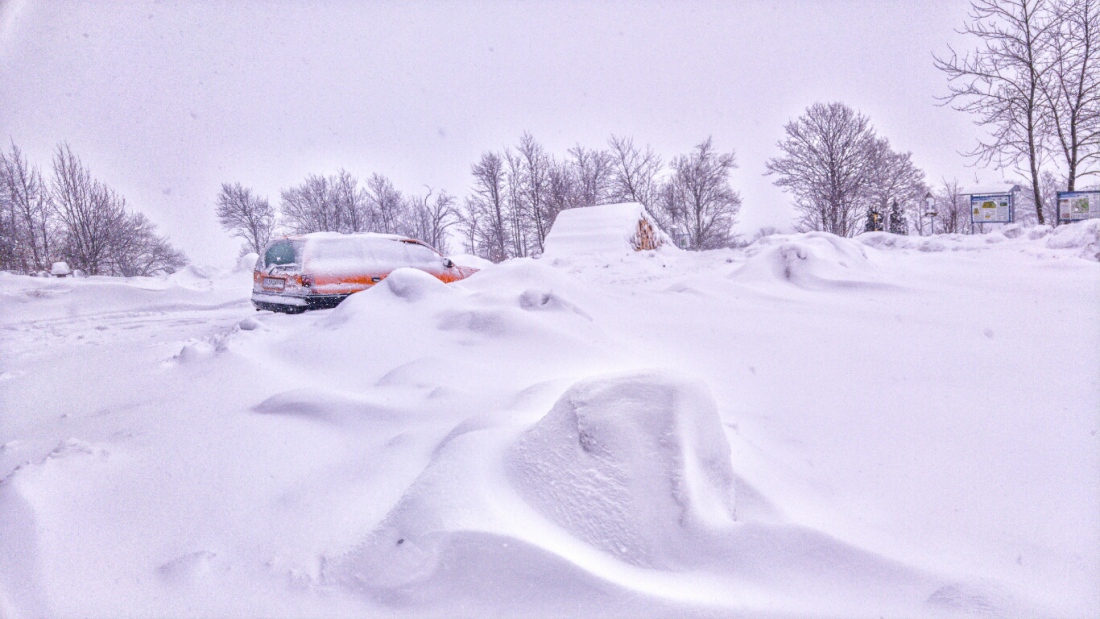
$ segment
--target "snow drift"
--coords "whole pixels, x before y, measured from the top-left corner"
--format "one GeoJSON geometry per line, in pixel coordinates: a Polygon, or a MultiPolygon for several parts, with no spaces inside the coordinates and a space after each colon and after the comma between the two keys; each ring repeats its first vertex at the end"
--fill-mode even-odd
{"type": "Polygon", "coordinates": [[[1047,225],[1026,227],[1020,224],[1011,224],[984,234],[939,234],[932,236],[909,236],[878,232],[864,233],[855,238],[859,243],[881,249],[897,249],[936,253],[948,251],[981,251],[995,247],[1018,251],[1038,257],[1060,257],[1071,256],[1094,261],[1100,261],[1100,221],[1096,219],[1060,225],[1056,228],[1047,225]]]}
{"type": "Polygon", "coordinates": [[[776,235],[762,238],[749,248],[747,261],[730,275],[731,279],[742,282],[764,284],[777,281],[792,284],[800,288],[813,289],[860,286],[874,284],[880,281],[866,247],[858,242],[826,233],[808,233],[796,236],[776,235]]]}
{"type": "Polygon", "coordinates": [[[730,463],[730,452],[714,403],[704,387],[664,373],[654,371],[588,379],[573,386],[559,400],[552,410],[516,443],[507,459],[510,477],[522,496],[543,514],[579,538],[633,564],[654,567],[671,567],[686,562],[684,538],[698,530],[730,524],[734,517],[734,477],[730,463]]]}

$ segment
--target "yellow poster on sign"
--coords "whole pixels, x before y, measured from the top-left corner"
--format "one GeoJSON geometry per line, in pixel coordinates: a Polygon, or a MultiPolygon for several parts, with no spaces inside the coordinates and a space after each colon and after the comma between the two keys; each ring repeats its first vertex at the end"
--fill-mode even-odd
{"type": "Polygon", "coordinates": [[[973,223],[1008,223],[1012,221],[1012,197],[1010,193],[1001,194],[971,195],[972,219],[973,223]]]}

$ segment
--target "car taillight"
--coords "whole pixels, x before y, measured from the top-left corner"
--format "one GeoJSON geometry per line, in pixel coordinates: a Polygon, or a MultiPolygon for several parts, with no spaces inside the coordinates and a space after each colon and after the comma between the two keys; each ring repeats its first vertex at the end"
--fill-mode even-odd
{"type": "Polygon", "coordinates": [[[301,285],[307,287],[312,287],[314,284],[314,278],[310,275],[303,275],[300,277],[301,285]]]}

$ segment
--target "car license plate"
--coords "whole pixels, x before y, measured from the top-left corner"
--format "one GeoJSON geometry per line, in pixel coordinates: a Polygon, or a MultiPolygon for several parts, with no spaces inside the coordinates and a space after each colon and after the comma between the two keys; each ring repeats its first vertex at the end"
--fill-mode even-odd
{"type": "Polygon", "coordinates": [[[279,290],[284,290],[285,286],[285,280],[280,278],[269,278],[265,277],[263,280],[263,287],[265,288],[279,290]]]}

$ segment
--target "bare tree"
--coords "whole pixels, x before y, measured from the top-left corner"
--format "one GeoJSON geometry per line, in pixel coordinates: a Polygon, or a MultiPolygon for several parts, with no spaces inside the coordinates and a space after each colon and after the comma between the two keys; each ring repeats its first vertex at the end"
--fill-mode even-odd
{"type": "Polygon", "coordinates": [[[81,269],[90,274],[109,274],[107,264],[114,233],[124,222],[126,213],[123,202],[115,192],[92,178],[89,171],[72,152],[68,144],[61,144],[56,149],[53,161],[53,192],[55,208],[62,227],[65,247],[64,252],[71,266],[81,269]]]}
{"type": "Polygon", "coordinates": [[[267,199],[254,194],[251,189],[245,188],[239,183],[223,183],[217,200],[216,213],[223,228],[234,236],[243,240],[242,254],[252,252],[260,253],[271,238],[275,222],[275,213],[267,199]]]}
{"type": "Polygon", "coordinates": [[[53,202],[64,247],[62,253],[72,267],[81,269],[91,275],[149,275],[173,271],[186,264],[186,257],[155,232],[155,226],[142,214],[129,212],[123,197],[93,177],[67,144],[60,144],[55,152],[53,163],[53,202]]]}
{"type": "Polygon", "coordinates": [[[795,207],[800,213],[799,227],[804,230],[821,230],[847,237],[857,232],[865,207],[865,191],[871,181],[880,146],[867,118],[841,103],[814,103],[801,117],[785,125],[786,139],[777,144],[785,155],[766,161],[766,174],[778,176],[774,184],[792,193],[795,199],[795,207]]]}
{"type": "Polygon", "coordinates": [[[1044,223],[1042,196],[1039,191],[1040,169],[1046,155],[1045,140],[1049,127],[1045,126],[1043,85],[1048,67],[1044,64],[1043,47],[1052,26],[1047,11],[1049,0],[971,0],[970,20],[960,32],[977,37],[980,48],[961,57],[951,48],[949,57],[935,58],[935,65],[948,76],[950,93],[944,100],[959,110],[978,116],[977,124],[990,130],[989,140],[981,140],[971,155],[984,164],[991,162],[1002,168],[1024,166],[1032,187],[1038,223],[1044,223]]]}
{"type": "Polygon", "coordinates": [[[556,214],[554,207],[548,199],[550,176],[553,161],[542,146],[528,133],[524,133],[516,150],[516,157],[519,164],[514,172],[518,177],[520,205],[530,227],[534,241],[534,250],[540,254],[543,249],[543,243],[556,214]]]}
{"type": "Polygon", "coordinates": [[[4,223],[3,232],[8,263],[22,272],[27,272],[48,268],[52,258],[54,233],[49,191],[37,167],[31,166],[19,148],[12,142],[10,153],[0,152],[0,201],[4,202],[3,217],[4,223]]]}
{"type": "Polygon", "coordinates": [[[558,161],[551,157],[549,162],[544,211],[548,223],[547,232],[561,211],[587,205],[583,202],[578,171],[569,161],[558,161]]]}
{"type": "Polygon", "coordinates": [[[330,177],[329,184],[331,200],[337,205],[336,209],[340,216],[340,231],[350,233],[369,231],[374,227],[374,217],[369,205],[368,193],[358,186],[358,180],[342,168],[334,177],[330,177]]]}
{"type": "Polygon", "coordinates": [[[457,216],[455,205],[455,198],[445,192],[441,192],[432,199],[433,190],[429,188],[427,194],[422,197],[417,196],[409,198],[405,214],[405,220],[402,226],[402,234],[425,242],[444,254],[448,253],[448,229],[454,222],[457,216]]]}
{"type": "MultiPolygon", "coordinates": [[[[348,233],[366,231],[378,223],[372,219],[373,211],[368,205],[368,194],[358,188],[357,180],[346,171],[340,170],[336,175],[327,176],[309,175],[301,185],[283,191],[280,210],[283,217],[294,232],[301,234],[322,231],[328,231],[348,233]]],[[[392,224],[396,226],[396,210],[392,224]]]]}
{"type": "Polygon", "coordinates": [[[587,206],[605,204],[611,202],[614,188],[614,161],[610,153],[606,151],[586,149],[578,145],[568,151],[570,158],[568,163],[572,173],[572,179],[575,185],[574,192],[574,206],[587,206]]]}
{"type": "Polygon", "coordinates": [[[516,257],[526,257],[532,253],[529,240],[533,235],[529,219],[530,210],[525,208],[524,175],[524,167],[523,158],[517,153],[507,149],[504,153],[504,160],[506,164],[506,190],[505,194],[509,207],[509,236],[512,241],[511,256],[516,257]]]}
{"type": "MultiPolygon", "coordinates": [[[[16,251],[19,237],[15,212],[9,196],[6,182],[0,182],[0,270],[21,270],[19,262],[20,252],[16,251]]],[[[3,173],[3,167],[0,165],[0,173],[3,173]]]]}
{"type": "Polygon", "coordinates": [[[649,208],[654,205],[660,192],[658,176],[663,168],[661,160],[648,145],[643,150],[635,145],[632,139],[613,136],[609,139],[611,170],[609,202],[638,202],[649,208]]]}
{"type": "Polygon", "coordinates": [[[1100,160],[1100,3],[1096,0],[1058,0],[1052,7],[1053,14],[1046,49],[1050,57],[1050,66],[1041,82],[1041,88],[1050,130],[1064,161],[1066,172],[1066,189],[1073,192],[1077,179],[1081,176],[1100,173],[1098,169],[1089,169],[1089,165],[1100,160]]]}
{"type": "Polygon", "coordinates": [[[324,176],[309,175],[301,185],[282,191],[280,212],[286,223],[295,233],[304,234],[321,231],[337,231],[340,226],[336,205],[330,201],[328,180],[324,176]]]}
{"type": "Polygon", "coordinates": [[[367,182],[367,198],[373,221],[372,231],[393,234],[400,233],[401,224],[405,203],[403,196],[388,178],[376,173],[367,182]]]}
{"type": "MultiPolygon", "coordinates": [[[[1044,220],[1053,224],[1057,222],[1057,201],[1056,196],[1057,192],[1065,188],[1065,178],[1057,175],[1049,169],[1045,169],[1040,172],[1039,194],[1042,198],[1042,211],[1044,215],[1044,220]]],[[[1015,209],[1017,214],[1016,221],[1026,225],[1033,225],[1038,222],[1038,218],[1033,196],[1034,188],[1021,184],[1019,194],[1016,198],[1015,209]]]]}
{"type": "Polygon", "coordinates": [[[483,153],[480,161],[472,166],[471,171],[474,178],[473,194],[467,198],[465,212],[462,217],[462,226],[466,236],[469,251],[495,262],[500,262],[510,257],[510,232],[508,207],[506,203],[506,183],[504,161],[499,154],[492,152],[483,153]]]}
{"type": "Polygon", "coordinates": [[[966,233],[969,229],[968,223],[970,218],[969,207],[969,201],[962,193],[957,179],[948,180],[942,178],[940,189],[934,194],[935,208],[941,223],[942,233],[966,233]]]}
{"type": "Polygon", "coordinates": [[[918,231],[923,234],[923,222],[921,210],[924,206],[924,196],[930,191],[924,180],[924,172],[918,169],[912,162],[910,153],[900,153],[892,150],[888,140],[884,138],[876,138],[869,146],[871,159],[865,186],[859,197],[865,203],[864,210],[872,209],[879,213],[886,213],[888,205],[896,201],[912,215],[916,215],[918,231]]]}
{"type": "Polygon", "coordinates": [[[731,239],[731,229],[734,224],[741,205],[741,197],[729,186],[729,174],[736,167],[734,153],[717,153],[713,146],[712,139],[708,137],[689,154],[675,158],[671,164],[673,173],[668,182],[658,209],[665,220],[671,222],[672,230],[683,235],[690,249],[711,249],[728,245],[731,239]]]}
{"type": "Polygon", "coordinates": [[[156,234],[155,225],[140,213],[128,213],[116,230],[112,240],[109,256],[109,270],[111,274],[129,277],[134,276],[149,276],[161,273],[172,273],[187,264],[187,258],[182,252],[172,247],[166,238],[156,234]]]}

